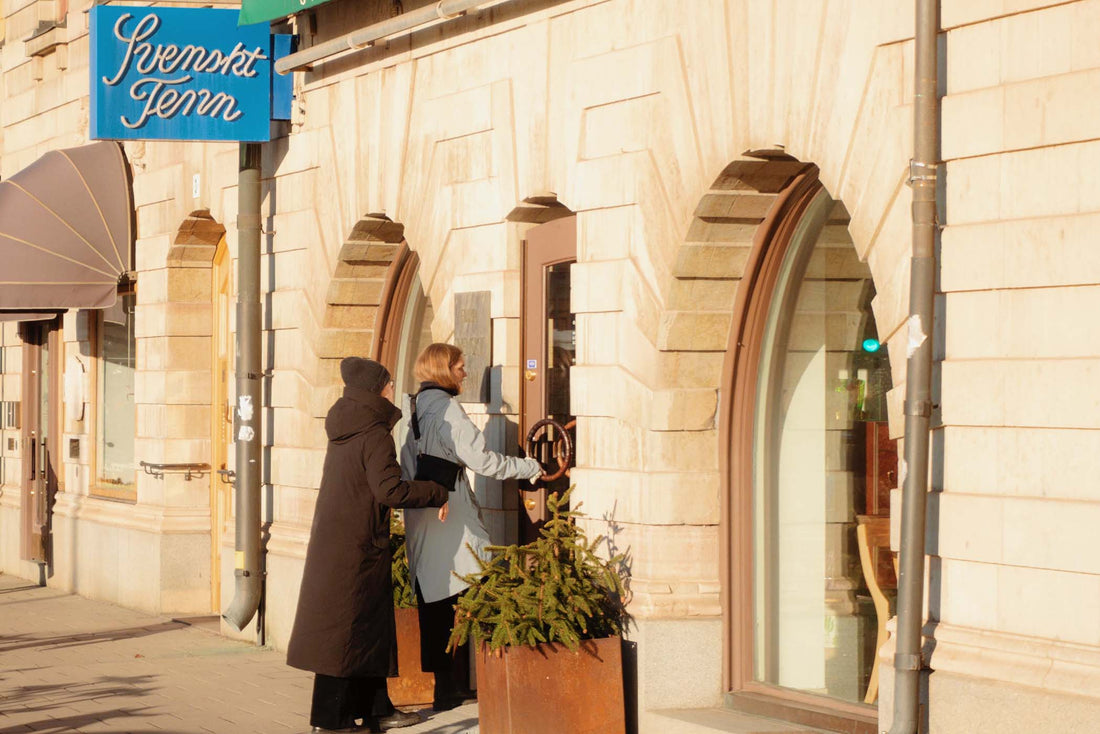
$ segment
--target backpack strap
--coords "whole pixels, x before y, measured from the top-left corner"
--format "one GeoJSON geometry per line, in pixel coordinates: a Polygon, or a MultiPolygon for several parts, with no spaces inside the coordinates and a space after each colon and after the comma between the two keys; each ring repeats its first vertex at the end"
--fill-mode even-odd
{"type": "Polygon", "coordinates": [[[420,389],[419,391],[413,394],[409,394],[410,400],[410,421],[415,439],[419,442],[421,435],[417,411],[417,401],[420,394],[432,390],[438,390],[452,394],[444,388],[434,385],[430,385],[420,389]]]}
{"type": "Polygon", "coordinates": [[[409,394],[410,402],[410,421],[412,430],[416,441],[419,442],[421,437],[417,409],[417,400],[419,393],[415,393],[413,394],[409,394]]]}

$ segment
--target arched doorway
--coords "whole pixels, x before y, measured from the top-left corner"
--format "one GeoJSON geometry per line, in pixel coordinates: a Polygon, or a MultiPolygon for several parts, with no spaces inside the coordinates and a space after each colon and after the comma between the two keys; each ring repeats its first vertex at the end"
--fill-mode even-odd
{"type": "MultiPolygon", "coordinates": [[[[434,309],[421,280],[419,255],[402,242],[387,272],[377,319],[379,326],[372,355],[389,369],[395,382],[395,395],[399,405],[403,404],[404,396],[415,392],[418,386],[414,373],[415,362],[420,352],[433,341],[432,328],[434,309]]],[[[407,412],[395,428],[395,438],[401,447],[407,428],[407,412]]]]}
{"type": "Polygon", "coordinates": [[[826,729],[875,732],[877,687],[876,652],[882,643],[894,577],[888,546],[889,489],[896,485],[896,449],[889,438],[886,394],[891,386],[890,362],[873,314],[874,281],[848,235],[848,212],[818,181],[816,168],[808,165],[779,191],[757,231],[738,292],[727,358],[722,423],[723,473],[726,486],[727,562],[727,689],[733,706],[826,729]]]}

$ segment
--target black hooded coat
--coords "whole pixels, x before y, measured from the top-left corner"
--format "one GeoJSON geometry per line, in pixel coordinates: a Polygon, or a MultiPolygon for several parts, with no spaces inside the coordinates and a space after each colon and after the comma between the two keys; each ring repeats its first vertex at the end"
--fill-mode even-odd
{"type": "Polygon", "coordinates": [[[433,482],[402,480],[391,432],[402,412],[379,394],[349,386],[329,411],[325,425],[329,440],[307,554],[296,616],[288,648],[287,663],[294,667],[334,677],[392,676],[397,674],[389,523],[391,508],[442,506],[448,498],[447,489],[433,482]]]}

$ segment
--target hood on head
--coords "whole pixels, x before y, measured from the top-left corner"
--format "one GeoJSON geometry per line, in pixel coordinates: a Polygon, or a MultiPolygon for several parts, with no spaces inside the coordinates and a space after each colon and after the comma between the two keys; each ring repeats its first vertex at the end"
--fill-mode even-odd
{"type": "Polygon", "coordinates": [[[374,426],[382,426],[388,433],[401,417],[401,411],[386,399],[370,391],[353,388],[345,388],[343,397],[337,400],[330,410],[325,421],[325,429],[329,440],[338,443],[347,441],[374,426]]]}

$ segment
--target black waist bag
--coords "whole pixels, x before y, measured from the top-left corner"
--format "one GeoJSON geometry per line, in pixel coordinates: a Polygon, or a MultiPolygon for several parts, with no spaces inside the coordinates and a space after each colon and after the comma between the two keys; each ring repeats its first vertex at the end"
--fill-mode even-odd
{"type": "MultiPolygon", "coordinates": [[[[416,469],[413,480],[427,480],[435,482],[443,486],[449,491],[454,491],[459,473],[463,468],[461,464],[427,454],[418,451],[416,469]]],[[[418,394],[410,396],[411,425],[415,438],[419,443],[420,433],[417,411],[417,400],[418,394]]]]}
{"type": "Polygon", "coordinates": [[[463,468],[460,464],[420,452],[417,457],[417,465],[414,480],[428,480],[433,481],[445,487],[450,491],[454,491],[459,471],[463,468]]]}

